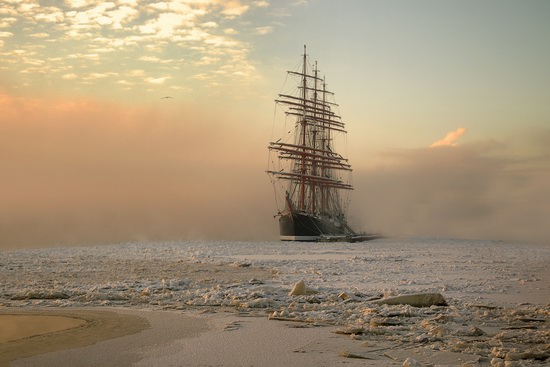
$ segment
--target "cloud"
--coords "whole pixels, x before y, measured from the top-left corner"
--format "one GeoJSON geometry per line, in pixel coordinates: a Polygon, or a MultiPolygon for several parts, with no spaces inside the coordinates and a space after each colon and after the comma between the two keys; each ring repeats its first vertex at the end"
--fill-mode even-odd
{"type": "Polygon", "coordinates": [[[134,8],[126,6],[122,6],[114,10],[107,12],[107,16],[111,19],[107,24],[111,24],[113,29],[122,29],[126,24],[135,19],[139,16],[139,11],[134,8]]]}
{"type": "MultiPolygon", "coordinates": [[[[46,6],[39,2],[24,3],[15,1],[7,2],[1,12],[8,17],[0,19],[0,34],[3,58],[13,60],[13,65],[4,63],[3,68],[9,72],[27,74],[25,78],[13,78],[12,84],[22,83],[41,84],[44,78],[32,78],[32,74],[49,75],[48,80],[61,79],[68,68],[76,75],[96,73],[103,73],[107,70],[116,70],[122,66],[134,67],[133,60],[152,61],[157,59],[166,66],[162,72],[171,72],[173,80],[182,83],[191,75],[208,72],[216,75],[218,84],[234,85],[235,79],[225,80],[229,74],[217,74],[212,63],[197,62],[217,57],[223,65],[228,65],[241,74],[250,74],[249,61],[235,58],[234,53],[238,52],[248,58],[250,47],[249,43],[239,39],[239,35],[253,33],[266,34],[272,30],[268,27],[257,27],[253,21],[244,21],[243,17],[253,7],[258,14],[270,4],[266,1],[223,1],[215,0],[187,1],[163,1],[141,4],[134,0],[97,2],[92,0],[67,0],[46,6]],[[62,59],[51,66],[48,61],[40,68],[20,68],[15,66],[30,61],[49,60],[54,56],[62,59]],[[18,50],[28,50],[31,45],[37,54],[24,60],[18,50]],[[175,70],[186,70],[186,74],[182,73],[176,74],[175,70]],[[28,39],[34,39],[35,45],[28,43],[28,39]],[[168,57],[175,54],[183,56],[179,58],[168,57]],[[109,58],[104,57],[104,53],[109,53],[109,58]]],[[[146,66],[147,77],[153,78],[158,71],[153,64],[146,66]]],[[[63,87],[70,87],[71,83],[63,83],[63,87]]],[[[94,80],[88,79],[91,86],[94,80]]]]}
{"type": "Polygon", "coordinates": [[[162,60],[158,57],[154,56],[143,56],[139,58],[140,61],[153,62],[159,62],[162,60]]]}
{"type": "MultiPolygon", "coordinates": [[[[17,22],[17,19],[13,17],[5,17],[0,19],[0,28],[5,28],[10,27],[15,23],[17,22]]],[[[2,14],[1,11],[0,14],[2,14]]]]}
{"type": "Polygon", "coordinates": [[[147,83],[161,85],[165,83],[171,77],[167,76],[163,76],[165,77],[160,77],[156,78],[150,77],[146,78],[145,80],[147,83]]]}
{"type": "Polygon", "coordinates": [[[443,139],[436,141],[430,145],[430,147],[451,146],[456,146],[458,145],[457,140],[466,132],[466,128],[458,128],[457,130],[447,133],[447,134],[443,139]]]}
{"type": "Polygon", "coordinates": [[[197,64],[202,65],[209,65],[217,63],[220,61],[220,58],[207,56],[203,56],[197,63],[197,64]]]}
{"type": "Polygon", "coordinates": [[[82,77],[82,79],[87,80],[91,80],[102,79],[110,77],[114,77],[118,76],[118,73],[110,72],[108,73],[91,73],[82,77]]]}
{"type": "Polygon", "coordinates": [[[128,72],[128,76],[137,77],[141,77],[146,75],[146,74],[145,70],[141,69],[133,69],[135,70],[131,70],[128,72]]]}
{"type": "Polygon", "coordinates": [[[263,27],[259,27],[255,29],[256,34],[263,35],[265,35],[273,32],[273,27],[271,26],[265,26],[263,27]]]}
{"type": "Polygon", "coordinates": [[[248,11],[249,7],[248,5],[243,5],[240,1],[236,0],[228,0],[230,1],[225,1],[221,4],[223,4],[223,9],[220,13],[226,16],[226,17],[230,19],[235,18],[242,15],[248,11]]]}
{"type": "Polygon", "coordinates": [[[224,33],[230,35],[235,35],[240,33],[236,30],[232,28],[226,28],[228,29],[224,29],[224,33]]]}
{"type": "Polygon", "coordinates": [[[84,59],[92,61],[99,61],[100,59],[100,55],[96,53],[78,53],[74,54],[70,54],[66,56],[70,59],[76,59],[80,60],[84,59]]]}
{"type": "Polygon", "coordinates": [[[73,80],[78,78],[79,77],[75,74],[73,73],[70,73],[62,75],[62,78],[68,80],[73,80]]]}
{"type": "Polygon", "coordinates": [[[132,87],[136,84],[126,80],[120,80],[116,82],[119,85],[123,86],[127,89],[132,87]]]}
{"type": "Polygon", "coordinates": [[[73,8],[81,8],[89,4],[90,2],[91,1],[83,0],[65,0],[68,5],[73,8]]]}
{"type": "Polygon", "coordinates": [[[38,33],[30,34],[29,37],[36,38],[46,38],[50,36],[49,34],[44,32],[42,32],[38,33]]]}
{"type": "Polygon", "coordinates": [[[201,26],[205,28],[217,28],[219,25],[215,22],[210,21],[208,22],[202,23],[201,26]]]}
{"type": "Polygon", "coordinates": [[[185,16],[177,13],[160,13],[158,18],[148,21],[144,26],[140,27],[141,32],[147,34],[155,34],[157,38],[170,38],[177,34],[177,29],[183,25],[186,19],[189,20],[194,18],[194,14],[189,14],[185,16]]]}
{"type": "Polygon", "coordinates": [[[260,0],[252,2],[254,3],[252,4],[257,7],[269,7],[270,5],[268,1],[260,0]]]}
{"type": "MultiPolygon", "coordinates": [[[[355,189],[352,202],[353,216],[367,228],[381,231],[389,235],[412,235],[511,240],[518,241],[549,241],[550,229],[544,220],[550,217],[550,198],[547,194],[550,179],[550,130],[543,135],[546,147],[535,150],[521,159],[513,158],[513,144],[509,142],[482,142],[454,147],[443,146],[438,149],[423,149],[394,151],[385,155],[384,163],[376,167],[354,173],[355,189]]],[[[532,147],[541,137],[523,137],[532,147]]]]}
{"type": "Polygon", "coordinates": [[[54,7],[41,7],[42,11],[41,12],[37,12],[34,16],[35,20],[39,22],[43,21],[51,23],[56,23],[61,22],[64,20],[65,16],[63,12],[59,9],[54,7]]]}

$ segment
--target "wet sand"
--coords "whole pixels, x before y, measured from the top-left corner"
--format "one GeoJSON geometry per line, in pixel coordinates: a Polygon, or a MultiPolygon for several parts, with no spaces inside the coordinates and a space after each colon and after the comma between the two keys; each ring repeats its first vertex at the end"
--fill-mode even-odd
{"type": "Polygon", "coordinates": [[[78,327],[85,323],[85,320],[68,317],[58,316],[15,315],[4,315],[0,314],[0,325],[2,325],[0,332],[0,344],[30,337],[62,331],[78,327]]]}
{"type": "MultiPolygon", "coordinates": [[[[85,366],[119,367],[124,366],[263,366],[302,366],[306,365],[331,366],[342,364],[349,366],[363,365],[363,360],[342,358],[339,353],[350,349],[351,340],[332,333],[334,327],[316,326],[299,323],[271,321],[260,315],[241,315],[223,312],[200,314],[195,312],[191,314],[174,311],[157,311],[118,309],[111,312],[81,311],[72,311],[73,317],[85,317],[89,326],[84,329],[80,327],[65,331],[28,339],[9,349],[13,367],[38,366],[44,367],[65,365],[74,367],[85,366]],[[40,348],[40,343],[47,340],[49,348],[40,348]],[[33,350],[34,357],[25,351],[33,350]],[[112,324],[111,328],[105,328],[105,324],[112,324]]],[[[41,314],[47,314],[52,311],[44,310],[41,314]]]]}
{"type": "Polygon", "coordinates": [[[8,366],[10,361],[22,358],[64,349],[77,348],[96,343],[103,340],[120,337],[126,335],[137,333],[150,327],[149,323],[143,318],[137,316],[104,311],[78,310],[53,310],[49,309],[35,310],[0,309],[0,320],[2,327],[0,333],[0,366],[8,366]]]}
{"type": "MultiPolygon", "coordinates": [[[[521,335],[535,327],[542,334],[547,327],[542,314],[535,320],[526,320],[529,329],[511,327],[507,318],[498,318],[499,309],[482,306],[476,306],[482,313],[495,311],[495,319],[490,315],[486,323],[477,323],[488,335],[478,333],[477,329],[468,328],[467,334],[450,334],[451,322],[438,325],[427,333],[441,340],[456,340],[457,349],[437,350],[422,342],[409,344],[390,338],[394,333],[384,334],[384,327],[374,328],[383,334],[341,333],[342,328],[328,324],[269,320],[265,310],[234,312],[212,309],[179,311],[112,309],[108,311],[82,310],[61,311],[45,310],[33,312],[29,317],[53,315],[71,319],[86,320],[84,324],[65,330],[0,344],[3,366],[22,367],[94,366],[110,367],[133,366],[137,367],[192,366],[284,366],[288,367],[319,366],[403,366],[408,357],[420,362],[422,366],[488,366],[492,357],[477,354],[460,345],[493,340],[507,342],[508,337],[514,336],[514,345],[521,341],[521,335]]],[[[545,361],[527,360],[520,356],[506,365],[543,366],[545,361]]],[[[529,341],[531,350],[540,349],[540,341],[529,341]]],[[[440,315],[424,320],[432,323],[442,319],[440,315]]],[[[539,351],[539,356],[549,359],[548,352],[539,351]]],[[[505,355],[500,360],[504,367],[505,355]]]]}

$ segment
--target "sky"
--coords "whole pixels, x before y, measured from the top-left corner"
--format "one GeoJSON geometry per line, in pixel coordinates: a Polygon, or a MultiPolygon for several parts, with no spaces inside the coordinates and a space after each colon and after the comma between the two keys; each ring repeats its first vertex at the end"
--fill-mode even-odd
{"type": "Polygon", "coordinates": [[[355,229],[394,235],[434,236],[498,240],[550,242],[550,195],[550,6],[550,1],[353,0],[187,0],[157,1],[117,0],[106,2],[91,0],[40,1],[0,0],[0,249],[139,241],[204,240],[277,240],[276,200],[267,174],[268,142],[273,138],[275,101],[287,74],[300,60],[304,44],[334,93],[348,132],[347,155],[352,166],[354,189],[348,217],[355,229]]]}

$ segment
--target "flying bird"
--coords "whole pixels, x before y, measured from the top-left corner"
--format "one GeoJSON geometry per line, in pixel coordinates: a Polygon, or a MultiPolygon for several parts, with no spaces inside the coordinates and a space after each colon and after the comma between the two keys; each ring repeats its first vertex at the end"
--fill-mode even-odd
{"type": "Polygon", "coordinates": [[[174,98],[171,96],[166,96],[164,97],[160,98],[163,99],[174,98]]]}

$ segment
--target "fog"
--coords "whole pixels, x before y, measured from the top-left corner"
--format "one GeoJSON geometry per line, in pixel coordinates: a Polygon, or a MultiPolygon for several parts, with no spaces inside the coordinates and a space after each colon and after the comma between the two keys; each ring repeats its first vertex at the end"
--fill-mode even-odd
{"type": "Polygon", "coordinates": [[[355,196],[351,216],[373,230],[396,235],[442,236],[460,238],[550,242],[550,197],[547,192],[550,187],[550,135],[547,130],[539,134],[527,135],[504,142],[491,141],[455,146],[438,146],[430,148],[411,150],[397,150],[385,153],[380,164],[370,169],[355,173],[355,191],[362,194],[355,196]],[[510,156],[515,149],[523,150],[510,156]]]}
{"type": "Polygon", "coordinates": [[[257,129],[244,130],[247,121],[240,122],[228,112],[222,119],[214,114],[200,113],[192,107],[169,108],[164,106],[127,109],[112,105],[82,102],[71,106],[47,105],[24,108],[20,106],[0,124],[0,186],[2,204],[0,208],[0,248],[70,245],[140,240],[221,239],[275,239],[277,234],[273,219],[274,207],[271,187],[265,171],[267,149],[265,139],[252,138],[259,134],[257,129]]]}
{"type": "MultiPolygon", "coordinates": [[[[170,107],[158,106],[129,107],[84,101],[70,104],[21,102],[3,100],[0,122],[0,249],[138,241],[202,239],[209,240],[277,240],[278,229],[273,191],[265,171],[267,163],[267,142],[271,128],[269,123],[259,124],[256,118],[247,118],[237,111],[228,111],[223,116],[215,111],[205,112],[191,106],[170,107]]],[[[410,150],[391,150],[374,157],[350,157],[351,164],[361,168],[363,162],[375,162],[370,167],[355,169],[350,219],[357,229],[380,232],[387,235],[412,235],[499,239],[526,241],[549,241],[550,230],[546,223],[550,215],[548,189],[550,185],[550,132],[527,135],[513,143],[498,141],[410,150]]]]}

